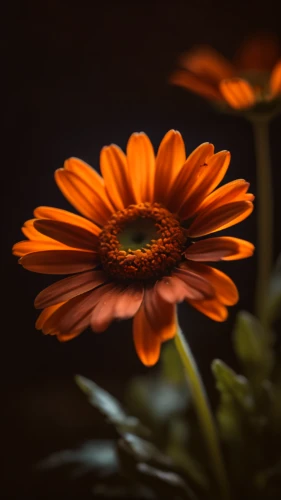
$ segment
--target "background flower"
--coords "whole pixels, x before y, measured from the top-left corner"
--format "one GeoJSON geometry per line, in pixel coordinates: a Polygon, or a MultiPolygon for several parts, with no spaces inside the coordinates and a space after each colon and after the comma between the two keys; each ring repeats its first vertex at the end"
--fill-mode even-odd
{"type": "Polygon", "coordinates": [[[209,46],[195,48],[182,55],[179,60],[179,68],[173,72],[170,78],[171,83],[181,86],[221,105],[226,104],[233,109],[240,110],[248,109],[280,98],[281,90],[281,68],[280,49],[276,40],[271,36],[261,36],[247,39],[238,51],[233,61],[228,60],[214,49],[209,46]]]}

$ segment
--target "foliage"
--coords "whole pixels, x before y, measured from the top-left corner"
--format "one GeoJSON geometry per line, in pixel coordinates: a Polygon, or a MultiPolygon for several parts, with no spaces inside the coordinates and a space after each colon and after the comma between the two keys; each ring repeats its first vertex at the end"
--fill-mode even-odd
{"type": "MultiPolygon", "coordinates": [[[[192,407],[186,384],[185,375],[173,341],[164,346],[159,369],[147,375],[132,379],[127,388],[125,396],[126,409],[113,397],[93,382],[79,375],[75,378],[77,385],[86,395],[90,404],[104,415],[109,425],[115,428],[118,437],[117,441],[99,440],[86,442],[77,450],[67,450],[56,453],[41,462],[40,467],[46,469],[60,466],[69,467],[73,478],[94,472],[93,494],[99,498],[120,498],[214,500],[218,497],[213,490],[212,481],[200,431],[192,407]]],[[[239,311],[233,333],[233,344],[239,366],[239,374],[221,360],[213,360],[212,369],[219,398],[215,416],[224,456],[233,499],[277,500],[280,496],[281,484],[281,378],[280,355],[273,328],[280,311],[280,258],[270,282],[270,288],[264,308],[266,313],[264,323],[246,311],[239,311]]]]}

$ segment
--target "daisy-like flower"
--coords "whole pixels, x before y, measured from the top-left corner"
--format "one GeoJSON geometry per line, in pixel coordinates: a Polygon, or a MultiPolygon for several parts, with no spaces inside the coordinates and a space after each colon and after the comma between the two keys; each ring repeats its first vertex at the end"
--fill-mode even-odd
{"type": "Polygon", "coordinates": [[[170,82],[199,94],[222,107],[229,107],[236,110],[256,109],[260,111],[265,110],[271,110],[281,98],[281,63],[279,47],[273,38],[267,37],[257,37],[248,40],[244,43],[233,61],[229,61],[209,46],[196,48],[182,55],[179,61],[179,69],[175,70],[171,76],[170,82]]]}
{"type": "Polygon", "coordinates": [[[101,176],[87,164],[76,158],[67,159],[63,167],[54,173],[57,185],[68,200],[83,216],[77,215],[61,209],[43,206],[35,209],[34,218],[24,224],[22,231],[28,239],[14,244],[13,252],[23,267],[34,272],[69,276],[44,289],[35,299],[35,307],[43,310],[37,319],[36,328],[47,334],[56,335],[61,342],[77,336],[89,326],[96,332],[103,332],[114,319],[133,318],[133,333],[136,350],[142,362],[147,366],[155,364],[159,357],[161,343],[175,336],[176,330],[176,304],[184,300],[215,321],[224,321],[227,317],[227,307],[238,301],[238,292],[232,280],[222,272],[205,264],[208,261],[232,260],[248,257],[253,254],[253,245],[246,241],[230,237],[212,237],[206,240],[205,236],[233,225],[245,219],[253,210],[253,195],[247,193],[249,185],[245,180],[236,180],[216,189],[226,173],[230,160],[230,152],[224,151],[214,154],[214,145],[207,143],[202,144],[186,158],[184,142],[179,132],[171,130],[164,137],[155,156],[151,142],[144,133],[133,133],[129,139],[126,156],[116,144],[102,148],[100,159],[101,176]]]}

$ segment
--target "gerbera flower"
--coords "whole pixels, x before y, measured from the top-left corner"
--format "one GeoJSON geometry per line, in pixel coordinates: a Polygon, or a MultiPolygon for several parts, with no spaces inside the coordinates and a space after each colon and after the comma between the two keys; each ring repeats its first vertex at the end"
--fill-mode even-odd
{"type": "Polygon", "coordinates": [[[220,105],[227,105],[231,108],[238,110],[250,109],[267,105],[281,98],[281,63],[279,47],[273,38],[265,37],[251,38],[243,45],[233,61],[229,61],[209,46],[196,48],[182,55],[179,61],[179,68],[171,75],[170,82],[199,94],[208,99],[220,105]]]}
{"type": "Polygon", "coordinates": [[[230,152],[222,151],[214,154],[214,145],[207,143],[202,144],[186,158],[184,143],[179,132],[171,130],[164,137],[155,156],[151,142],[144,133],[135,133],[129,138],[126,156],[116,144],[102,148],[100,158],[101,176],[87,164],[76,158],[67,159],[63,167],[55,172],[56,181],[63,194],[83,216],[76,215],[61,209],[43,206],[35,209],[34,218],[24,224],[22,231],[28,239],[15,244],[12,250],[23,267],[34,272],[70,276],[47,287],[35,298],[35,308],[43,309],[35,325],[46,334],[56,335],[61,342],[74,338],[89,326],[96,332],[103,332],[113,320],[133,317],[133,333],[136,350],[144,365],[154,365],[159,357],[161,343],[173,337],[176,332],[175,304],[185,300],[194,307],[216,321],[224,321],[227,317],[227,306],[235,304],[238,299],[238,292],[232,280],[222,272],[202,262],[239,259],[253,255],[253,244],[230,236],[205,239],[207,235],[231,226],[245,219],[253,210],[253,195],[247,193],[249,185],[245,180],[236,180],[216,189],[226,173],[230,159],[230,152]]]}

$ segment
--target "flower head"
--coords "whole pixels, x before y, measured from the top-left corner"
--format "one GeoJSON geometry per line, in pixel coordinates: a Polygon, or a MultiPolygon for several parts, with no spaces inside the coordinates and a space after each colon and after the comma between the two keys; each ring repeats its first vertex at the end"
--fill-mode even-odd
{"type": "Polygon", "coordinates": [[[212,237],[206,240],[205,236],[233,225],[245,219],[253,210],[253,195],[248,193],[249,184],[244,180],[236,180],[216,189],[226,173],[231,155],[226,150],[214,154],[214,145],[207,143],[202,144],[186,158],[184,143],[179,132],[171,130],[164,137],[155,156],[151,142],[144,133],[134,133],[128,140],[126,156],[116,144],[102,148],[100,158],[101,176],[87,164],[76,158],[67,159],[63,167],[55,172],[55,180],[64,195],[82,215],[77,215],[61,209],[43,206],[35,209],[33,218],[25,223],[22,230],[27,239],[14,245],[13,253],[20,257],[19,262],[25,269],[44,274],[71,275],[46,288],[35,298],[35,308],[43,309],[35,325],[46,334],[56,335],[61,342],[74,338],[89,326],[96,332],[103,332],[114,319],[133,318],[133,333],[137,353],[144,364],[153,365],[159,358],[161,343],[173,337],[176,332],[175,305],[184,300],[214,320],[223,322],[227,317],[227,306],[235,304],[238,299],[238,292],[232,280],[220,271],[208,266],[204,262],[239,259],[253,255],[253,245],[246,241],[230,237],[212,237]]]}
{"type": "Polygon", "coordinates": [[[227,106],[235,110],[245,110],[270,111],[281,99],[281,63],[279,47],[274,38],[262,36],[250,39],[244,43],[233,61],[229,61],[209,46],[196,48],[182,55],[179,61],[179,69],[175,70],[171,76],[170,82],[199,94],[217,104],[223,108],[227,106]]]}

